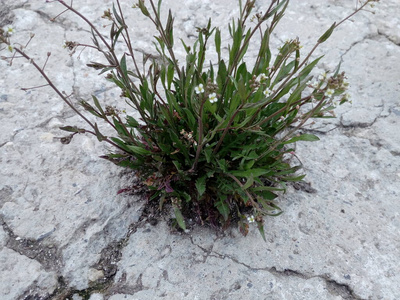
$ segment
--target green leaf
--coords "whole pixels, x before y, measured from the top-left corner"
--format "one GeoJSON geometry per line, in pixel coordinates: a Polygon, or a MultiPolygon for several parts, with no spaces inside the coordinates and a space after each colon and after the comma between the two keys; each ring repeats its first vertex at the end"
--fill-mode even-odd
{"type": "Polygon", "coordinates": [[[252,186],[254,183],[254,177],[252,173],[249,178],[248,178],[246,183],[242,186],[242,189],[245,190],[252,186]]]}
{"type": "Polygon", "coordinates": [[[103,116],[94,109],[89,103],[84,100],[81,100],[79,103],[83,108],[95,116],[101,118],[103,118],[103,116]]]}
{"type": "Polygon", "coordinates": [[[266,239],[264,230],[264,226],[262,221],[257,221],[256,224],[257,222],[257,226],[260,233],[264,241],[266,242],[266,239]]]}
{"type": "Polygon", "coordinates": [[[127,125],[130,127],[134,128],[138,128],[139,126],[139,125],[138,121],[134,118],[130,116],[127,116],[127,125]]]}
{"type": "Polygon", "coordinates": [[[121,137],[123,137],[130,134],[128,132],[127,133],[124,127],[119,121],[117,118],[113,117],[112,119],[115,127],[118,133],[121,137]]]}
{"type": "Polygon", "coordinates": [[[224,61],[225,60],[221,60],[219,64],[218,72],[217,77],[217,83],[220,89],[222,89],[223,84],[225,84],[226,78],[228,74],[226,65],[224,61]]]}
{"type": "Polygon", "coordinates": [[[178,224],[181,229],[186,230],[186,227],[184,218],[179,208],[175,205],[174,206],[174,213],[178,224]]]}
{"type": "Polygon", "coordinates": [[[75,126],[67,126],[63,127],[60,127],[58,128],[64,131],[78,133],[84,133],[87,131],[84,129],[82,129],[75,126]]]}
{"type": "Polygon", "coordinates": [[[128,77],[127,69],[126,60],[126,55],[124,54],[121,59],[120,64],[121,69],[122,73],[125,77],[128,77]]]}
{"type": "Polygon", "coordinates": [[[274,82],[274,85],[282,80],[286,77],[287,77],[289,73],[295,66],[296,61],[295,60],[288,63],[288,64],[281,67],[279,72],[274,82]]]}
{"type": "Polygon", "coordinates": [[[114,137],[110,137],[111,140],[121,148],[128,153],[130,153],[131,155],[132,152],[127,146],[125,142],[119,139],[114,137]]]}
{"type": "Polygon", "coordinates": [[[288,181],[292,182],[296,181],[300,181],[307,175],[299,175],[301,176],[293,177],[281,177],[279,178],[283,181],[288,181]]]}
{"type": "Polygon", "coordinates": [[[196,119],[190,110],[186,108],[184,108],[182,109],[186,116],[186,118],[184,118],[188,125],[191,130],[197,128],[197,121],[196,119]]]}
{"type": "Polygon", "coordinates": [[[219,59],[217,60],[220,60],[221,52],[221,33],[219,29],[217,29],[215,33],[215,43],[216,51],[218,55],[219,59]]]}
{"type": "Polygon", "coordinates": [[[107,139],[107,137],[101,134],[98,128],[97,123],[95,123],[94,126],[95,133],[97,138],[100,142],[107,139]]]}
{"type": "Polygon", "coordinates": [[[305,67],[300,72],[298,77],[301,82],[312,70],[319,61],[323,56],[321,56],[319,57],[310,63],[305,67]]]}
{"type": "Polygon", "coordinates": [[[115,48],[115,46],[118,40],[119,35],[120,35],[125,28],[123,25],[115,34],[114,32],[112,36],[113,42],[112,47],[115,48]]]}
{"type": "Polygon", "coordinates": [[[173,31],[173,27],[174,17],[173,19],[171,10],[169,10],[167,22],[165,29],[166,37],[167,38],[169,43],[168,47],[171,48],[172,48],[174,43],[173,31]]]}
{"type": "Polygon", "coordinates": [[[179,173],[182,169],[181,163],[179,161],[173,160],[175,161],[172,161],[176,168],[179,173]]]}
{"type": "Polygon", "coordinates": [[[341,67],[341,63],[343,62],[340,61],[333,75],[333,77],[336,77],[339,73],[341,67]]]}
{"type": "Polygon", "coordinates": [[[144,0],[139,0],[138,3],[140,9],[143,14],[144,15],[148,17],[150,16],[150,14],[145,5],[144,4],[144,0]]]}
{"type": "Polygon", "coordinates": [[[216,207],[223,217],[225,221],[227,221],[229,217],[230,210],[229,207],[223,199],[221,199],[221,200],[215,203],[215,207],[216,207]]]}
{"type": "Polygon", "coordinates": [[[244,171],[238,171],[240,170],[234,171],[229,171],[229,173],[235,176],[240,177],[245,177],[247,178],[251,176],[256,177],[262,176],[267,174],[271,174],[272,172],[271,170],[267,169],[263,169],[257,168],[259,169],[252,169],[244,171]]]}
{"type": "Polygon", "coordinates": [[[202,176],[197,179],[195,185],[197,189],[200,198],[203,195],[206,189],[206,176],[202,176]]]}
{"type": "Polygon", "coordinates": [[[171,89],[171,84],[173,80],[174,74],[174,66],[173,64],[169,64],[168,66],[167,77],[168,89],[171,89]]]}
{"type": "MultiPolygon", "coordinates": [[[[269,200],[274,200],[277,196],[276,194],[270,191],[259,191],[257,192],[253,192],[264,199],[269,200]]],[[[253,189],[252,191],[254,191],[253,189]]]]}
{"type": "Polygon", "coordinates": [[[297,72],[300,61],[300,50],[297,49],[296,52],[295,65],[294,72],[297,72]]]}
{"type": "Polygon", "coordinates": [[[336,27],[336,23],[337,22],[333,23],[331,27],[318,39],[318,43],[324,43],[331,35],[336,27]]]}
{"type": "Polygon", "coordinates": [[[92,40],[94,44],[97,48],[100,48],[99,43],[97,39],[94,31],[92,27],[91,29],[92,36],[92,40]]]}
{"type": "Polygon", "coordinates": [[[114,3],[113,6],[113,12],[114,16],[119,24],[122,25],[124,25],[123,22],[122,18],[120,17],[115,8],[114,3]]]}
{"type": "Polygon", "coordinates": [[[103,116],[105,115],[103,110],[97,98],[93,95],[92,96],[93,100],[95,105],[103,116]]]}
{"type": "Polygon", "coordinates": [[[312,134],[302,134],[302,135],[294,137],[287,141],[282,144],[288,144],[293,143],[299,141],[316,141],[321,140],[318,137],[312,134]]]}
{"type": "Polygon", "coordinates": [[[219,159],[221,160],[217,160],[217,162],[222,171],[226,172],[227,170],[227,164],[225,159],[219,159]]]}
{"type": "Polygon", "coordinates": [[[152,153],[152,152],[145,149],[141,147],[130,145],[125,146],[132,152],[136,154],[143,155],[148,155],[152,153]]]}
{"type": "Polygon", "coordinates": [[[212,157],[212,152],[213,152],[212,148],[208,147],[209,148],[206,148],[203,150],[206,158],[207,163],[210,163],[213,156],[212,157]]]}
{"type": "Polygon", "coordinates": [[[263,20],[266,20],[276,13],[286,2],[286,7],[287,5],[286,1],[287,2],[289,1],[285,0],[279,3],[278,1],[279,4],[267,14],[263,20]]]}

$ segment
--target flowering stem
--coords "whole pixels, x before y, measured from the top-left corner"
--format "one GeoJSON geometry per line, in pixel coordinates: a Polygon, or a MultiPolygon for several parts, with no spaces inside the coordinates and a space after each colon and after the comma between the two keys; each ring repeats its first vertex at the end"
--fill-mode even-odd
{"type": "MultiPolygon", "coordinates": [[[[84,120],[94,129],[96,129],[96,126],[91,122],[81,113],[68,100],[62,93],[53,83],[49,78],[42,68],[40,68],[32,58],[24,52],[17,48],[15,48],[15,51],[25,58],[34,66],[47,82],[48,84],[59,96],[72,110],[84,120]]],[[[127,152],[116,144],[111,141],[107,138],[103,141],[105,141],[110,144],[124,152],[127,153],[127,152]]],[[[96,133],[91,131],[86,130],[84,131],[94,135],[97,136],[97,134],[96,133]]]]}
{"type": "Polygon", "coordinates": [[[133,52],[132,45],[129,33],[127,29],[128,28],[125,24],[125,20],[124,15],[121,8],[119,0],[117,0],[116,3],[117,3],[120,14],[120,16],[123,22],[124,26],[125,36],[124,34],[122,35],[129,50],[129,52],[135,67],[137,75],[142,83],[143,81],[143,77],[139,69],[133,52]]]}
{"type": "MultiPolygon", "coordinates": [[[[134,91],[140,91],[128,75],[125,75],[121,68],[120,64],[118,63],[118,59],[115,54],[114,50],[107,42],[94,25],[84,16],[76,10],[70,5],[66,4],[63,0],[56,0],[79,17],[88,24],[90,28],[94,31],[101,40],[108,50],[110,55],[108,55],[98,48],[99,51],[103,53],[105,57],[106,57],[109,61],[112,57],[113,63],[121,76],[126,82],[128,84],[132,87],[134,91]]],[[[143,121],[149,126],[149,121],[137,100],[135,95],[132,92],[131,88],[127,89],[127,91],[129,94],[131,100],[134,104],[136,108],[141,116],[143,121]]]]}
{"type": "Polygon", "coordinates": [[[168,51],[174,63],[175,68],[179,78],[181,78],[181,71],[179,68],[178,62],[173,51],[172,46],[169,40],[166,36],[165,31],[160,20],[157,10],[154,4],[153,0],[150,0],[151,5],[156,18],[156,20],[155,20],[149,16],[149,17],[156,26],[162,37],[167,46],[168,51]]]}
{"type": "MultiPolygon", "coordinates": [[[[230,65],[228,71],[228,75],[224,84],[221,93],[222,97],[224,97],[225,92],[227,88],[228,84],[231,79],[230,76],[237,66],[238,64],[238,60],[247,47],[250,41],[254,35],[261,26],[267,19],[271,11],[273,6],[277,1],[278,0],[273,0],[270,5],[266,13],[262,16],[260,20],[252,30],[248,37],[245,40],[241,46],[238,52],[237,52],[233,61],[230,65]]],[[[222,100],[217,110],[219,113],[222,108],[222,100]]],[[[244,30],[244,23],[240,22],[239,22],[243,28],[244,30]]],[[[271,26],[271,32],[272,30],[273,26],[272,28],[271,26]]],[[[279,5],[279,3],[276,4],[279,5]]],[[[272,23],[274,22],[273,20],[272,23]]]]}

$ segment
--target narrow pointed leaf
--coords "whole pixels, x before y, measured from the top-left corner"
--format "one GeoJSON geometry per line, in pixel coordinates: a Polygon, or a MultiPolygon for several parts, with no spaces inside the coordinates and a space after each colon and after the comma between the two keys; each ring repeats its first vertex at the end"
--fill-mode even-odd
{"type": "Polygon", "coordinates": [[[336,27],[336,23],[337,22],[333,23],[331,27],[318,39],[318,43],[324,43],[331,35],[336,27]]]}
{"type": "Polygon", "coordinates": [[[206,176],[202,176],[204,177],[200,177],[197,179],[195,184],[200,198],[204,193],[206,189],[206,176]]]}
{"type": "Polygon", "coordinates": [[[180,210],[177,206],[174,206],[174,213],[178,224],[181,229],[186,230],[186,226],[184,218],[180,210]]]}
{"type": "Polygon", "coordinates": [[[227,221],[229,217],[230,210],[228,205],[222,200],[221,200],[217,202],[216,201],[215,205],[223,217],[225,221],[227,221]]]}
{"type": "Polygon", "coordinates": [[[288,144],[293,143],[299,141],[316,141],[321,140],[318,137],[312,134],[302,134],[302,135],[294,137],[287,141],[282,144],[288,144]]]}

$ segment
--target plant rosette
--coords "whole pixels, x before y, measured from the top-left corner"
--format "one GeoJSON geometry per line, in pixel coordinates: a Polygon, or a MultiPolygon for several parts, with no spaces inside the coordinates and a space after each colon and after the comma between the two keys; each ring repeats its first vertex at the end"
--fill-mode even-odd
{"type": "Polygon", "coordinates": [[[78,49],[93,48],[103,55],[107,63],[92,62],[87,65],[105,75],[106,79],[121,89],[121,97],[140,117],[134,118],[127,112],[103,104],[94,96],[89,100],[73,101],[55,86],[43,67],[38,66],[26,51],[28,43],[24,47],[12,45],[13,27],[1,29],[0,39],[3,49],[12,51],[13,56],[3,58],[11,62],[17,56],[28,59],[64,102],[88,124],[88,128],[67,126],[60,128],[71,133],[61,141],[67,145],[76,134],[88,133],[113,146],[115,151],[102,157],[120,166],[134,170],[136,175],[147,188],[148,200],[156,203],[160,210],[168,205],[174,212],[176,225],[185,230],[187,218],[192,218],[198,223],[224,228],[236,221],[241,232],[246,235],[250,224],[256,223],[261,234],[265,240],[263,220],[267,216],[279,216],[282,212],[275,201],[279,193],[285,191],[287,183],[303,180],[305,175],[300,173],[301,165],[295,165],[291,159],[295,150],[293,146],[297,141],[318,141],[318,136],[301,132],[311,118],[331,118],[335,106],[348,102],[349,96],[346,92],[349,84],[344,73],[337,69],[316,79],[311,74],[323,57],[312,57],[318,46],[326,41],[337,27],[361,10],[377,1],[366,0],[345,18],[332,26],[319,38],[310,52],[304,54],[299,39],[287,40],[278,50],[276,56],[271,53],[270,40],[288,5],[288,0],[271,0],[265,12],[253,13],[255,0],[239,1],[240,14],[229,23],[230,44],[223,48],[220,29],[212,26],[211,18],[205,28],[197,28],[197,38],[190,47],[180,40],[186,54],[186,61],[181,65],[175,55],[174,18],[170,10],[165,23],[161,22],[161,2],[139,0],[133,7],[145,16],[158,32],[153,44],[160,57],[156,59],[146,56],[143,62],[146,72],[140,68],[123,11],[119,0],[102,15],[110,29],[109,39],[105,38],[94,25],[71,4],[58,0],[59,4],[85,22],[90,30],[92,43],[66,41],[64,47],[73,53],[78,49]],[[85,110],[115,130],[115,136],[105,136],[95,123],[87,119],[85,110]],[[250,43],[255,41],[260,45],[255,62],[251,65],[244,59],[250,43]],[[207,61],[207,54],[211,51],[217,54],[217,61],[207,61]],[[123,41],[125,47],[122,52],[116,50],[117,41],[123,41]],[[215,47],[207,47],[212,40],[215,47]],[[229,49],[226,53],[220,49],[229,49]]]}

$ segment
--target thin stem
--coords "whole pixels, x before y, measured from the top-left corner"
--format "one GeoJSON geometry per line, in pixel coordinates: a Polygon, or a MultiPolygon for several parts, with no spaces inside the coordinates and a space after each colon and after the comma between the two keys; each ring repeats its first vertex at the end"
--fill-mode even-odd
{"type": "Polygon", "coordinates": [[[171,57],[178,75],[180,79],[181,77],[181,72],[179,68],[178,62],[173,51],[172,46],[167,38],[165,33],[165,29],[163,27],[156,8],[154,4],[153,0],[150,0],[151,5],[156,18],[156,22],[153,18],[149,17],[156,26],[162,37],[167,46],[168,51],[171,57]]]}
{"type": "MultiPolygon", "coordinates": [[[[104,141],[109,144],[118,149],[130,155],[132,154],[128,152],[112,141],[107,138],[102,141],[104,141]]],[[[94,132],[87,130],[85,130],[85,133],[89,133],[97,137],[97,134],[94,132]]]]}
{"type": "Polygon", "coordinates": [[[300,124],[295,127],[290,131],[282,138],[276,141],[272,147],[270,148],[265,152],[259,156],[256,160],[257,161],[261,160],[264,157],[268,154],[275,150],[277,146],[287,139],[289,137],[301,127],[307,120],[311,118],[314,113],[323,106],[325,98],[325,97],[321,99],[317,106],[307,113],[307,115],[300,124]]]}
{"type": "MultiPolygon", "coordinates": [[[[285,106],[263,120],[252,126],[248,127],[249,129],[254,127],[258,127],[261,126],[272,119],[273,118],[279,115],[288,109],[287,106],[285,106]]],[[[303,104],[307,102],[307,101],[311,99],[311,96],[307,96],[293,103],[291,106],[295,106],[299,103],[304,102],[303,104]]],[[[272,102],[267,102],[270,103],[272,102]]]]}
{"type": "Polygon", "coordinates": [[[41,85],[28,88],[21,88],[21,90],[26,91],[35,89],[45,87],[50,85],[48,84],[43,84],[45,85],[41,85]]]}
{"type": "MultiPolygon", "coordinates": [[[[241,55],[246,48],[247,45],[250,41],[258,29],[266,20],[266,18],[270,12],[273,6],[277,0],[273,0],[270,5],[266,13],[261,17],[259,22],[257,24],[252,30],[250,34],[243,43],[241,47],[237,53],[232,63],[229,67],[228,71],[228,75],[222,89],[221,94],[221,98],[223,98],[228,84],[230,80],[230,76],[234,70],[238,63],[238,60],[241,55]]],[[[222,107],[222,100],[217,110],[219,112],[222,107]]]]}
{"type": "Polygon", "coordinates": [[[81,113],[73,106],[63,94],[62,92],[58,90],[58,89],[49,78],[42,68],[40,68],[32,58],[24,52],[17,48],[15,48],[15,51],[21,55],[29,61],[39,72],[47,82],[49,86],[53,87],[52,88],[68,106],[77,114],[83,119],[94,129],[95,127],[93,123],[91,122],[81,113]]]}
{"type": "Polygon", "coordinates": [[[218,143],[214,149],[213,153],[216,154],[219,149],[228,131],[236,116],[240,111],[243,108],[244,104],[243,102],[237,109],[230,119],[218,142],[218,143]]]}
{"type": "Polygon", "coordinates": [[[369,2],[374,2],[369,0],[365,2],[360,8],[356,8],[356,10],[351,14],[338,23],[336,24],[335,28],[336,28],[341,25],[341,24],[349,19],[363,9],[369,2]]]}
{"type": "Polygon", "coordinates": [[[127,28],[123,12],[120,5],[120,1],[118,0],[116,0],[120,14],[120,16],[124,24],[124,29],[126,36],[126,38],[124,34],[123,36],[125,40],[125,44],[126,44],[129,50],[129,52],[133,62],[138,76],[141,81],[142,82],[143,82],[143,78],[141,73],[139,70],[135,57],[133,52],[132,45],[129,33],[127,29],[127,28]]]}
{"type": "Polygon", "coordinates": [[[49,51],[47,54],[46,60],[42,68],[43,72],[46,66],[48,61],[51,54],[49,51]]]}
{"type": "MultiPolygon", "coordinates": [[[[129,76],[125,76],[124,72],[122,70],[113,48],[111,47],[93,24],[84,16],[76,10],[71,6],[66,4],[63,0],[59,0],[57,1],[70,10],[78,16],[88,24],[92,30],[96,33],[103,43],[108,49],[112,59],[118,72],[124,80],[126,84],[130,86],[127,91],[136,108],[141,116],[143,121],[149,126],[149,122],[144,112],[141,108],[137,100],[135,95],[132,93],[132,89],[139,93],[140,91],[129,76]]],[[[109,56],[100,49],[97,49],[103,53],[105,57],[109,60],[109,56]]]]}
{"type": "Polygon", "coordinates": [[[204,105],[207,100],[205,99],[201,102],[200,111],[198,119],[199,126],[198,129],[198,141],[195,159],[193,164],[189,172],[194,172],[197,166],[202,148],[203,148],[203,133],[204,129],[203,128],[203,111],[204,105]]]}
{"type": "Polygon", "coordinates": [[[252,204],[255,209],[261,210],[258,204],[259,203],[256,203],[252,196],[247,190],[243,189],[243,185],[238,178],[233,175],[228,173],[225,173],[223,174],[231,178],[241,187],[248,197],[252,204]]]}
{"type": "MultiPolygon", "coordinates": [[[[292,73],[288,75],[285,79],[279,86],[272,95],[272,98],[280,92],[285,86],[292,78],[308,61],[312,55],[319,46],[321,43],[317,42],[313,47],[306,57],[292,73]]],[[[339,26],[344,22],[353,16],[365,7],[370,1],[365,2],[360,8],[356,9],[353,13],[348,16],[335,25],[335,29],[339,26]]],[[[254,115],[254,117],[263,109],[265,108],[267,104],[262,106],[261,106],[254,115]]],[[[255,121],[253,117],[250,121],[250,122],[255,121]]]]}

